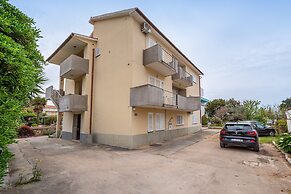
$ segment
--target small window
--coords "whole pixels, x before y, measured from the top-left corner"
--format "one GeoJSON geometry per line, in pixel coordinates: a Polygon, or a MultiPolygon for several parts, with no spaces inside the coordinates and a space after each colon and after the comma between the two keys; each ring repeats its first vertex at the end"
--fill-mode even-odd
{"type": "Polygon", "coordinates": [[[149,112],[148,115],[148,132],[152,132],[154,127],[153,128],[154,122],[153,113],[149,112]]]}
{"type": "Polygon", "coordinates": [[[196,115],[192,115],[192,125],[194,125],[198,123],[196,115]]]}
{"type": "Polygon", "coordinates": [[[183,116],[181,115],[177,115],[176,120],[176,125],[184,125],[183,116]]]}

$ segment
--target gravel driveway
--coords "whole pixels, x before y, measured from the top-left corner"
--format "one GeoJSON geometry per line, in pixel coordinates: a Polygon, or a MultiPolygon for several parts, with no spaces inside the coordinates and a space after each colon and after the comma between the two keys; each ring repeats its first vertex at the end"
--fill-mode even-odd
{"type": "Polygon", "coordinates": [[[46,137],[37,137],[19,140],[18,146],[28,160],[33,163],[39,160],[38,166],[42,169],[41,181],[15,187],[1,193],[39,193],[44,194],[59,193],[79,193],[83,194],[90,193],[231,193],[291,193],[291,169],[285,161],[283,157],[272,145],[264,144],[259,153],[240,148],[232,148],[220,149],[217,131],[213,130],[207,130],[188,137],[179,138],[167,143],[144,147],[137,150],[127,150],[105,146],[96,145],[92,146],[85,146],[78,143],[57,139],[50,139],[46,137]]]}

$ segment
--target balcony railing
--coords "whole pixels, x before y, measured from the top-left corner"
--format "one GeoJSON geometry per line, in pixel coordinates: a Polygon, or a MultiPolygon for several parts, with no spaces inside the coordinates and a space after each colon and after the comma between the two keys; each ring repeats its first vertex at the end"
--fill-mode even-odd
{"type": "Polygon", "coordinates": [[[175,86],[177,86],[177,87],[185,89],[187,87],[193,86],[193,76],[186,71],[181,67],[178,67],[178,73],[177,73],[173,75],[172,74],[172,79],[174,82],[175,86]]]}
{"type": "Polygon", "coordinates": [[[172,75],[177,73],[178,62],[175,58],[159,45],[158,44],[144,50],[143,53],[143,64],[147,67],[161,74],[162,75],[167,76],[172,75]]]}
{"type": "Polygon", "coordinates": [[[86,74],[88,74],[89,68],[89,60],[75,55],[70,55],[69,57],[60,64],[60,76],[64,78],[71,79],[75,80],[76,79],[86,74]]]}
{"type": "Polygon", "coordinates": [[[199,110],[200,108],[200,98],[198,97],[185,97],[162,89],[152,85],[147,84],[147,85],[138,86],[138,87],[131,88],[130,95],[130,106],[153,108],[170,109],[180,110],[187,111],[192,111],[199,110]]]}

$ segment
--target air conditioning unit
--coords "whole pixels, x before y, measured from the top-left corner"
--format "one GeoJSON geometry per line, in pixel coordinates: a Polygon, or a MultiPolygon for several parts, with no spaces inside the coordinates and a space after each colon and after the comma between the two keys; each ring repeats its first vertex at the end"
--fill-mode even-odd
{"type": "Polygon", "coordinates": [[[141,31],[146,34],[150,33],[151,31],[150,27],[145,21],[141,26],[141,31]]]}

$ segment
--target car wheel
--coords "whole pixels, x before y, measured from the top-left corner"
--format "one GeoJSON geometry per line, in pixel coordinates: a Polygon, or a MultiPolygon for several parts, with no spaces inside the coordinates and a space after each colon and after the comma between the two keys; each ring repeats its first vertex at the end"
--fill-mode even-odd
{"type": "Polygon", "coordinates": [[[254,147],[254,151],[257,152],[259,152],[259,145],[258,145],[254,147]]]}
{"type": "Polygon", "coordinates": [[[224,143],[220,143],[220,147],[223,148],[225,148],[225,144],[224,143]]]}
{"type": "Polygon", "coordinates": [[[269,134],[269,136],[274,136],[275,134],[275,132],[274,131],[270,131],[269,134]]]}

